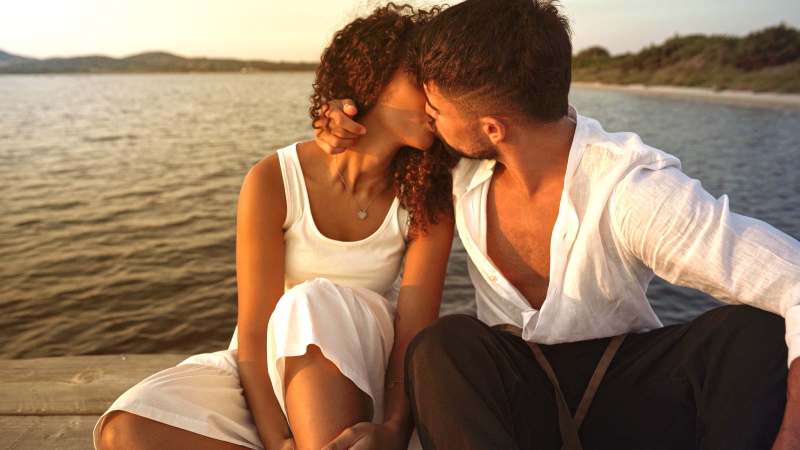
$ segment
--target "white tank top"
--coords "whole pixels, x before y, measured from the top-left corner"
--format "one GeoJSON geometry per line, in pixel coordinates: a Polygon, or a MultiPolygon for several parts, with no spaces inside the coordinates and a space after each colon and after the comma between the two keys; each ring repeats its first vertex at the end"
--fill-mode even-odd
{"type": "Polygon", "coordinates": [[[285,246],[285,289],[316,278],[325,278],[341,286],[366,288],[383,296],[389,300],[395,300],[399,289],[400,272],[407,247],[408,213],[395,198],[386,217],[378,230],[365,239],[350,242],[333,240],[321,234],[317,228],[311,213],[304,177],[297,155],[297,143],[278,151],[286,196],[287,214],[283,227],[285,246]]]}

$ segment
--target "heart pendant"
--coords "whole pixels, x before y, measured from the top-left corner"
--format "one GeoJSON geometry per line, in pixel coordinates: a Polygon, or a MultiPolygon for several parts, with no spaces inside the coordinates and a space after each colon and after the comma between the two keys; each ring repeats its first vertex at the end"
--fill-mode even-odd
{"type": "Polygon", "coordinates": [[[365,219],[367,215],[366,211],[359,211],[358,214],[359,219],[363,220],[364,219],[365,219]]]}

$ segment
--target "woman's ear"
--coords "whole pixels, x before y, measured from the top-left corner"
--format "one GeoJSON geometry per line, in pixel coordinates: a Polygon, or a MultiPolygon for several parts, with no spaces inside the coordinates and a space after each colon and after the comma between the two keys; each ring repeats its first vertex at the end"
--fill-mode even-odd
{"type": "Polygon", "coordinates": [[[478,119],[480,120],[481,130],[495,146],[496,145],[503,141],[506,137],[506,125],[501,117],[494,116],[488,116],[478,119]]]}

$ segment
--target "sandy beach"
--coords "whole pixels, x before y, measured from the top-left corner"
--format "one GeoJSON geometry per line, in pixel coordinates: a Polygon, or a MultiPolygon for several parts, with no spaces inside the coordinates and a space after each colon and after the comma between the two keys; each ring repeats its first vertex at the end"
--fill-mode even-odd
{"type": "Polygon", "coordinates": [[[660,85],[647,86],[641,84],[617,85],[594,82],[572,82],[571,87],[581,89],[592,89],[655,96],[690,99],[742,105],[777,108],[800,109],[800,94],[764,93],[759,93],[748,91],[722,90],[714,90],[710,88],[666,86],[660,85]]]}

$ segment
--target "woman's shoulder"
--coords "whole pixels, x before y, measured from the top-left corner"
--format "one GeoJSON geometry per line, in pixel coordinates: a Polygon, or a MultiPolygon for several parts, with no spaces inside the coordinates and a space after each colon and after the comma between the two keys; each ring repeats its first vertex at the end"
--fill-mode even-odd
{"type": "Polygon", "coordinates": [[[286,210],[285,190],[281,165],[281,158],[277,152],[260,161],[251,167],[243,180],[239,196],[240,206],[251,207],[259,207],[276,208],[279,210],[286,210]]]}
{"type": "Polygon", "coordinates": [[[308,144],[314,141],[306,141],[293,144],[276,151],[271,155],[266,157],[251,167],[245,179],[245,183],[257,185],[264,187],[271,185],[278,185],[283,186],[283,166],[286,160],[291,159],[299,158],[301,153],[304,154],[308,153],[308,144]]]}
{"type": "Polygon", "coordinates": [[[244,180],[244,185],[250,185],[259,186],[263,188],[273,185],[283,185],[282,180],[281,162],[278,153],[274,153],[258,162],[250,168],[244,180]]]}

